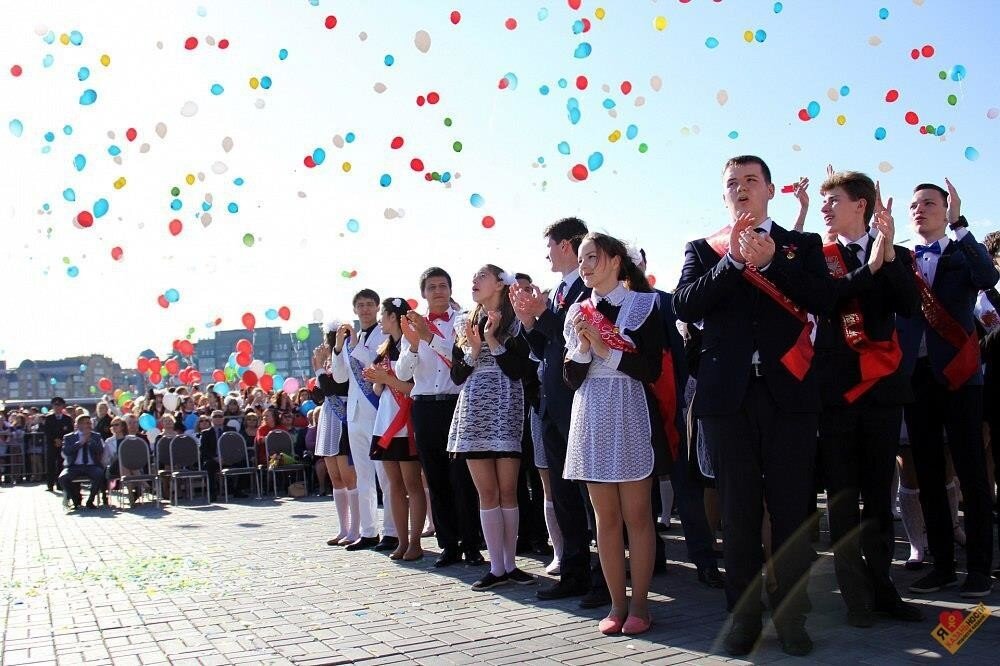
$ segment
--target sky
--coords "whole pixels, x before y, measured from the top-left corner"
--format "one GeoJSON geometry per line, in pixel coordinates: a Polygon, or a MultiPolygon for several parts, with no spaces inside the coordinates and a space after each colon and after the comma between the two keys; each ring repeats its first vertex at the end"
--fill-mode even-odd
{"type": "Polygon", "coordinates": [[[10,4],[0,25],[0,279],[6,287],[6,314],[0,322],[0,357],[13,366],[23,360],[102,352],[129,368],[147,347],[167,354],[174,339],[210,337],[215,329],[240,328],[243,313],[254,313],[258,326],[279,324],[291,332],[307,322],[350,317],[350,296],[367,286],[387,297],[419,298],[417,279],[423,268],[439,264],[453,275],[457,301],[469,304],[471,276],[485,262],[528,273],[545,289],[559,281],[547,268],[542,228],[561,217],[576,214],[596,229],[645,247],[660,288],[675,285],[685,243],[728,224],[722,203],[721,166],[731,155],[753,153],[768,161],[778,190],[769,212],[776,221],[791,227],[799,204],[780,187],[810,176],[812,201],[806,230],[822,231],[819,188],[827,165],[870,173],[896,201],[897,240],[911,239],[905,204],[915,183],[952,179],[978,238],[1000,225],[992,197],[1000,152],[1000,62],[994,42],[1000,7],[989,0],[764,1],[744,0],[421,1],[325,0],[159,2],[43,0],[10,4]],[[267,317],[283,305],[291,311],[288,320],[267,317]],[[310,169],[304,161],[315,154],[323,161],[310,169]],[[570,175],[589,165],[582,181],[570,175]]]}

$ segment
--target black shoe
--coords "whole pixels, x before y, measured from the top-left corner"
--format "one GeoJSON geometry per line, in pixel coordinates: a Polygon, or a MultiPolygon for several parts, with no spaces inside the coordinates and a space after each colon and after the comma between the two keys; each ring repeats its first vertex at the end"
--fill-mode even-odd
{"type": "Polygon", "coordinates": [[[804,627],[804,620],[792,622],[784,623],[776,627],[780,644],[784,652],[791,656],[804,656],[809,654],[813,650],[813,645],[812,641],[804,627]]]}
{"type": "Polygon", "coordinates": [[[859,605],[857,606],[848,608],[847,613],[847,623],[851,626],[861,628],[868,628],[874,626],[875,622],[872,610],[868,605],[859,605]]]}
{"type": "Polygon", "coordinates": [[[611,596],[605,584],[599,587],[593,588],[579,601],[579,607],[583,609],[592,609],[602,607],[611,604],[611,596]]]}
{"type": "Polygon", "coordinates": [[[752,650],[760,635],[762,627],[759,619],[753,621],[734,619],[733,623],[723,642],[724,649],[731,656],[741,656],[749,654],[752,650]]]}
{"type": "Polygon", "coordinates": [[[969,572],[966,576],[965,580],[960,587],[959,596],[963,598],[979,598],[987,596],[991,593],[993,584],[992,578],[985,574],[969,572]]]}
{"type": "Polygon", "coordinates": [[[372,548],[379,543],[379,539],[376,537],[361,537],[356,541],[346,546],[344,550],[350,551],[354,551],[372,548]]]}
{"type": "Polygon", "coordinates": [[[656,533],[662,533],[670,531],[672,526],[669,524],[665,524],[657,520],[656,523],[656,533]]]}
{"type": "Polygon", "coordinates": [[[874,609],[876,613],[887,615],[893,619],[909,622],[921,622],[924,618],[924,614],[917,605],[905,602],[900,599],[897,599],[890,604],[875,604],[874,609]]]}
{"type": "Polygon", "coordinates": [[[725,587],[725,576],[720,572],[716,566],[698,567],[697,576],[699,582],[713,589],[721,589],[725,587]]]}
{"type": "Polygon", "coordinates": [[[389,536],[383,536],[382,538],[374,548],[375,551],[394,551],[399,545],[399,541],[397,537],[389,536]]]}
{"type": "Polygon", "coordinates": [[[440,568],[452,565],[461,562],[461,554],[456,548],[444,548],[435,562],[433,567],[440,568]]]}
{"type": "Polygon", "coordinates": [[[535,578],[529,574],[517,568],[513,569],[515,570],[505,573],[505,577],[512,582],[519,585],[530,585],[535,583],[535,578]]]}
{"type": "Polygon", "coordinates": [[[508,582],[508,578],[506,574],[498,577],[489,572],[484,577],[472,584],[471,588],[475,591],[485,591],[508,582]]]}
{"type": "Polygon", "coordinates": [[[241,490],[236,490],[232,495],[233,498],[241,499],[246,498],[248,497],[247,493],[241,490]]]}
{"type": "Polygon", "coordinates": [[[957,585],[957,578],[955,572],[948,572],[933,570],[931,572],[919,579],[909,586],[908,590],[911,592],[921,594],[937,592],[943,588],[957,585]]]}
{"type": "Polygon", "coordinates": [[[467,565],[472,566],[480,566],[486,564],[486,562],[481,553],[477,550],[467,550],[464,554],[464,558],[467,565]]]}
{"type": "Polygon", "coordinates": [[[553,547],[544,541],[536,541],[531,544],[531,553],[536,555],[547,556],[553,556],[553,547]]]}
{"type": "Polygon", "coordinates": [[[537,598],[541,600],[557,600],[577,596],[582,596],[588,593],[588,585],[584,582],[564,578],[550,587],[538,590],[536,594],[537,598]]]}

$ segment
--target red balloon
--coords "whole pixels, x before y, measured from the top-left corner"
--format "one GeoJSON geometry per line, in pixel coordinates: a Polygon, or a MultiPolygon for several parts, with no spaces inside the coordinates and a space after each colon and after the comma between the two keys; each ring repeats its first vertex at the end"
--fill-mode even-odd
{"type": "Polygon", "coordinates": [[[188,377],[190,373],[191,367],[186,367],[181,369],[177,376],[181,382],[185,384],[189,383],[188,377]]]}
{"type": "Polygon", "coordinates": [[[273,388],[273,377],[265,374],[259,378],[259,384],[262,389],[266,391],[271,391],[273,388]]]}
{"type": "Polygon", "coordinates": [[[421,107],[425,104],[425,100],[426,101],[424,96],[421,95],[416,98],[416,104],[421,107]]]}
{"type": "Polygon", "coordinates": [[[495,220],[493,216],[487,215],[482,218],[482,226],[487,229],[493,228],[495,225],[495,220]]]}
{"type": "Polygon", "coordinates": [[[212,374],[212,379],[216,382],[222,382],[226,381],[225,373],[219,369],[215,369],[212,374]]]}
{"type": "Polygon", "coordinates": [[[242,367],[248,367],[252,361],[252,358],[250,354],[241,352],[236,355],[235,360],[238,365],[242,367]]]}
{"type": "Polygon", "coordinates": [[[196,37],[192,36],[186,39],[184,45],[185,49],[190,50],[195,49],[198,45],[198,41],[196,37]]]}
{"type": "Polygon", "coordinates": [[[427,95],[427,102],[432,105],[439,103],[440,98],[439,94],[436,92],[429,92],[427,95]]]}
{"type": "Polygon", "coordinates": [[[507,78],[505,77],[506,78],[501,78],[498,83],[498,88],[502,90],[505,89],[509,86],[509,82],[507,78]]]}
{"type": "Polygon", "coordinates": [[[168,359],[164,364],[164,366],[167,370],[170,375],[176,375],[179,370],[179,364],[176,359],[168,359]]]}
{"type": "Polygon", "coordinates": [[[508,30],[512,30],[516,29],[517,25],[517,21],[513,18],[508,18],[505,22],[505,26],[508,30]]]}
{"type": "Polygon", "coordinates": [[[413,158],[410,163],[410,166],[413,171],[420,172],[424,170],[424,165],[422,161],[418,158],[413,158]]]}
{"type": "Polygon", "coordinates": [[[224,50],[228,48],[230,44],[229,40],[224,38],[224,39],[219,40],[218,44],[218,48],[224,50]]]}
{"type": "Polygon", "coordinates": [[[588,32],[591,28],[591,23],[589,19],[585,18],[584,17],[581,21],[583,25],[583,31],[584,33],[588,32]]]}
{"type": "Polygon", "coordinates": [[[106,377],[101,377],[98,382],[98,386],[103,392],[107,392],[111,391],[113,387],[113,383],[110,379],[106,377]]]}
{"type": "Polygon", "coordinates": [[[128,128],[126,132],[126,136],[129,142],[133,142],[137,137],[137,131],[133,128],[128,128]]]}
{"type": "Polygon", "coordinates": [[[161,361],[156,357],[149,360],[149,370],[152,374],[156,375],[160,375],[161,365],[161,361]]]}
{"type": "Polygon", "coordinates": [[[312,390],[316,387],[317,382],[315,377],[311,378],[309,378],[307,382],[307,389],[311,391],[312,390]]]}
{"type": "Polygon", "coordinates": [[[573,166],[571,172],[573,177],[577,180],[581,181],[587,179],[588,175],[587,167],[581,164],[577,164],[573,166]]]}
{"type": "Polygon", "coordinates": [[[172,348],[174,351],[178,351],[178,346],[180,341],[178,339],[174,339],[172,342],[172,348]]]}
{"type": "Polygon", "coordinates": [[[581,0],[568,0],[568,4],[571,9],[575,10],[579,10],[581,5],[581,0]]]}
{"type": "MultiPolygon", "coordinates": [[[[10,69],[11,76],[18,77],[23,73],[23,68],[19,65],[13,65],[10,69]]],[[[453,15],[458,13],[457,12],[453,12],[453,15]]],[[[454,24],[458,22],[453,20],[454,24]]]]}
{"type": "Polygon", "coordinates": [[[810,121],[810,117],[807,110],[803,108],[799,110],[798,115],[799,119],[806,122],[810,121]]]}
{"type": "Polygon", "coordinates": [[[921,51],[921,55],[928,58],[932,57],[936,51],[932,45],[927,44],[922,47],[921,51]]]}
{"type": "Polygon", "coordinates": [[[201,374],[196,370],[192,368],[188,375],[188,379],[186,383],[192,384],[200,384],[202,380],[201,374]]]}
{"type": "Polygon", "coordinates": [[[123,251],[120,245],[112,248],[111,253],[112,260],[119,261],[123,258],[123,251]]]}
{"type": "Polygon", "coordinates": [[[333,29],[337,24],[337,19],[334,15],[330,15],[325,18],[324,24],[327,29],[333,29]]]}
{"type": "Polygon", "coordinates": [[[194,348],[192,343],[188,340],[181,340],[178,346],[181,353],[186,356],[192,356],[194,352],[194,348]]]}
{"type": "Polygon", "coordinates": [[[917,49],[912,49],[910,54],[911,58],[915,60],[919,59],[920,55],[920,51],[917,49]]]}
{"type": "Polygon", "coordinates": [[[576,78],[576,87],[580,90],[585,90],[588,86],[588,80],[586,76],[581,75],[576,78]]]}
{"type": "Polygon", "coordinates": [[[409,307],[411,310],[415,310],[417,308],[418,304],[417,300],[411,298],[406,300],[409,307]]]}
{"type": "Polygon", "coordinates": [[[249,340],[244,338],[237,341],[234,349],[238,352],[243,352],[249,354],[253,354],[253,345],[249,340]]]}
{"type": "Polygon", "coordinates": [[[247,312],[242,316],[241,320],[245,328],[250,331],[254,330],[256,321],[254,316],[251,312],[247,312]]]}
{"type": "Polygon", "coordinates": [[[251,370],[247,370],[242,377],[242,381],[248,386],[255,386],[258,382],[258,378],[256,374],[251,370]]]}
{"type": "Polygon", "coordinates": [[[286,306],[281,306],[278,310],[278,316],[283,320],[287,321],[290,317],[290,309],[286,306]]]}
{"type": "Polygon", "coordinates": [[[144,373],[148,371],[149,367],[149,362],[147,358],[143,357],[139,357],[137,360],[137,369],[140,373],[144,373]]]}
{"type": "Polygon", "coordinates": [[[176,236],[180,234],[183,229],[183,225],[181,221],[177,219],[172,219],[168,225],[168,229],[171,235],[176,236]]]}
{"type": "Polygon", "coordinates": [[[315,168],[316,164],[311,154],[305,157],[303,161],[304,165],[309,168],[315,168]]]}
{"type": "Polygon", "coordinates": [[[627,95],[631,92],[632,88],[632,84],[627,80],[622,82],[620,88],[623,94],[627,95]]]}
{"type": "Polygon", "coordinates": [[[457,10],[451,12],[450,16],[450,20],[453,25],[457,25],[461,19],[461,13],[457,10]]]}
{"type": "Polygon", "coordinates": [[[905,115],[905,121],[911,125],[915,125],[919,123],[919,118],[917,114],[912,111],[908,111],[905,115]]]}
{"type": "Polygon", "coordinates": [[[899,92],[894,89],[890,89],[886,94],[885,101],[891,103],[897,101],[899,97],[899,92]]]}
{"type": "Polygon", "coordinates": [[[392,140],[390,145],[392,149],[397,149],[401,148],[404,144],[404,139],[400,136],[395,136],[392,140]]]}
{"type": "Polygon", "coordinates": [[[650,274],[646,276],[649,283],[651,287],[654,287],[656,283],[656,279],[655,275],[651,274],[650,274]]]}
{"type": "Polygon", "coordinates": [[[76,221],[81,227],[88,228],[92,226],[94,221],[93,215],[88,211],[84,210],[79,213],[76,217],[76,221]]]}
{"type": "Polygon", "coordinates": [[[161,308],[169,308],[169,302],[164,295],[158,295],[157,301],[161,308]]]}

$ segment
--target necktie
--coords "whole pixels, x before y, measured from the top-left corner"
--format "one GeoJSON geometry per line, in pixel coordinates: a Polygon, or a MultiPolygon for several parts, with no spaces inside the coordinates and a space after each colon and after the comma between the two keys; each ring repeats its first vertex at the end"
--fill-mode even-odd
{"type": "Polygon", "coordinates": [[[761,227],[756,227],[754,230],[756,233],[761,234],[767,233],[766,229],[765,229],[761,227]]]}
{"type": "Polygon", "coordinates": [[[83,465],[90,465],[89,446],[89,442],[83,442],[83,465]]]}
{"type": "Polygon", "coordinates": [[[216,430],[215,432],[217,441],[219,441],[221,438],[221,432],[222,434],[221,428],[216,428],[216,430]]]}
{"type": "Polygon", "coordinates": [[[849,252],[848,261],[848,265],[852,270],[860,266],[862,259],[859,258],[858,253],[864,251],[861,245],[857,243],[850,243],[845,246],[849,252]]]}
{"type": "Polygon", "coordinates": [[[856,256],[862,249],[861,245],[857,243],[849,243],[846,247],[850,252],[856,256]]]}
{"type": "Polygon", "coordinates": [[[937,255],[940,255],[942,250],[938,242],[936,241],[928,245],[916,245],[915,250],[915,254],[917,258],[922,257],[925,253],[929,253],[937,255]]]}
{"type": "Polygon", "coordinates": [[[566,282],[561,282],[556,292],[555,297],[553,300],[553,310],[558,310],[563,306],[564,302],[565,295],[564,294],[566,286],[566,282]]]}
{"type": "Polygon", "coordinates": [[[446,322],[450,321],[450,315],[446,312],[442,313],[430,313],[428,317],[429,321],[433,322],[438,320],[446,322]]]}

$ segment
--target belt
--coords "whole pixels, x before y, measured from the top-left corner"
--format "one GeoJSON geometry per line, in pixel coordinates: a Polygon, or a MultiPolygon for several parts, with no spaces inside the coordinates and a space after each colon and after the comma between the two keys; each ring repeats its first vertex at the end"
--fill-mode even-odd
{"type": "Polygon", "coordinates": [[[421,394],[411,396],[414,401],[423,402],[432,402],[453,400],[457,400],[459,394],[421,394]]]}

